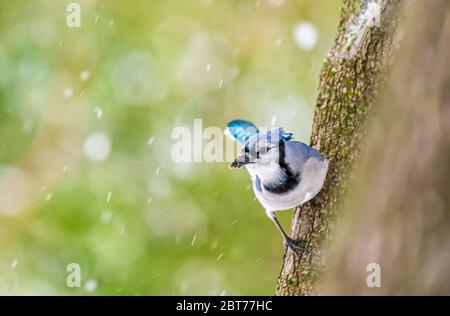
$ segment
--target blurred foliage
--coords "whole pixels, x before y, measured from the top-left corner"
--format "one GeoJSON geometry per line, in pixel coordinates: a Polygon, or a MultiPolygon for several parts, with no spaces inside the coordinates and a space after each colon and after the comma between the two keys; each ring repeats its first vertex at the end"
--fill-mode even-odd
{"type": "MultiPolygon", "coordinates": [[[[233,1],[208,0],[190,1],[75,1],[81,5],[81,29],[66,26],[66,7],[69,1],[32,0],[0,1],[0,294],[48,294],[177,295],[181,294],[272,295],[274,291],[283,252],[282,239],[254,198],[246,171],[230,171],[226,162],[177,164],[170,159],[171,131],[178,126],[193,127],[194,118],[201,118],[204,126],[224,126],[230,119],[247,118],[262,127],[275,122],[293,132],[297,139],[308,142],[319,72],[326,53],[333,42],[341,1],[285,0],[233,1]],[[102,161],[93,161],[82,151],[86,140],[92,133],[102,133],[112,150],[102,161]],[[307,21],[317,29],[318,41],[311,50],[296,44],[296,24],[307,21]],[[81,288],[70,288],[66,286],[67,265],[73,262],[81,265],[81,288]]],[[[291,212],[280,214],[284,226],[289,227],[291,212]]]]}

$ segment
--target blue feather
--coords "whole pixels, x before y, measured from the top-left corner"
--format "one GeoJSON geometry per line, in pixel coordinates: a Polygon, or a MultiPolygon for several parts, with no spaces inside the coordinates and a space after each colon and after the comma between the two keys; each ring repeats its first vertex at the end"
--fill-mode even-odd
{"type": "Polygon", "coordinates": [[[292,139],[293,137],[293,133],[288,132],[284,132],[281,136],[281,137],[284,141],[288,141],[292,139]]]}
{"type": "Polygon", "coordinates": [[[252,136],[259,133],[259,132],[255,125],[248,121],[242,120],[233,120],[227,124],[228,129],[232,137],[239,141],[240,143],[244,143],[252,136]]]}
{"type": "Polygon", "coordinates": [[[270,138],[272,138],[272,136],[279,137],[277,138],[281,140],[287,141],[291,140],[293,137],[293,133],[289,132],[285,132],[283,128],[277,128],[268,132],[269,139],[270,138]]]}

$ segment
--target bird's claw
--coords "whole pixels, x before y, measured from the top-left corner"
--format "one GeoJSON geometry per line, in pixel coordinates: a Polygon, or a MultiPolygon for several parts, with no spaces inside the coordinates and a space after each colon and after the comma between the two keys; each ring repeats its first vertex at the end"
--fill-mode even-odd
{"type": "Polygon", "coordinates": [[[304,243],[300,240],[295,240],[291,238],[287,237],[285,240],[285,245],[286,247],[291,249],[295,255],[299,255],[303,252],[304,248],[304,243]]]}

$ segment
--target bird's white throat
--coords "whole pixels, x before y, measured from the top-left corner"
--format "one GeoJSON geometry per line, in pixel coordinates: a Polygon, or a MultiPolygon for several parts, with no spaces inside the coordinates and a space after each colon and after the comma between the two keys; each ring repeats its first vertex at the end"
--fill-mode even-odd
{"type": "Polygon", "coordinates": [[[271,183],[278,183],[284,180],[286,177],[285,173],[277,162],[272,162],[266,165],[258,164],[251,164],[246,166],[251,175],[257,175],[260,179],[263,185],[271,183]]]}

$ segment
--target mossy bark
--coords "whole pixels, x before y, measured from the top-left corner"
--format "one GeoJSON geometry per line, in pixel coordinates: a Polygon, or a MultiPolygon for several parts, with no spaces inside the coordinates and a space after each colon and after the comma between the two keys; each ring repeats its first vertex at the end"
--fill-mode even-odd
{"type": "Polygon", "coordinates": [[[311,145],[327,158],[330,162],[328,175],[322,191],[311,201],[295,209],[292,226],[292,236],[300,240],[305,246],[304,252],[298,256],[287,250],[284,257],[282,270],[278,282],[277,295],[317,295],[317,281],[324,268],[328,251],[326,246],[332,237],[352,171],[357,163],[368,120],[376,110],[375,105],[380,89],[384,82],[400,40],[398,25],[402,22],[404,0],[344,0],[338,32],[334,47],[331,50],[322,69],[311,137],[311,145]],[[372,21],[364,21],[365,16],[371,17],[373,12],[368,12],[370,3],[378,5],[380,14],[372,21]]]}

